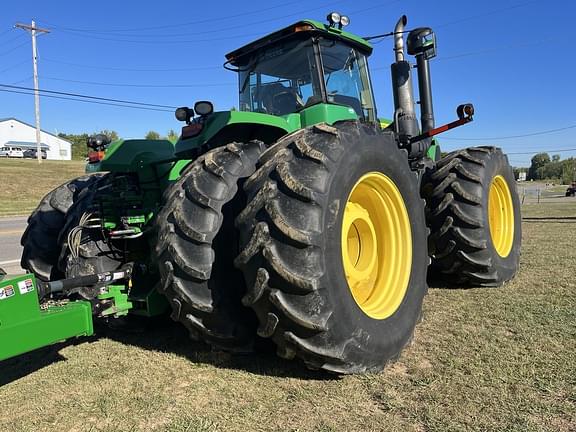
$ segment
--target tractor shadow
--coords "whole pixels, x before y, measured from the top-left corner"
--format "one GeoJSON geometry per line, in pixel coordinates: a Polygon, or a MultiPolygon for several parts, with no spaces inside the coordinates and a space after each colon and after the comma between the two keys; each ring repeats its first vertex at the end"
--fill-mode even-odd
{"type": "Polygon", "coordinates": [[[35,350],[0,362],[0,387],[25,377],[50,365],[68,360],[60,352],[63,348],[93,342],[99,339],[95,336],[72,339],[35,350]]]}
{"type": "Polygon", "coordinates": [[[188,331],[180,324],[173,321],[167,316],[152,319],[133,317],[127,328],[118,329],[111,327],[98,325],[96,331],[99,337],[104,337],[125,344],[157,352],[169,352],[185,358],[194,363],[207,364],[223,369],[238,370],[258,375],[311,380],[331,381],[340,379],[340,377],[323,371],[314,371],[307,369],[303,363],[295,360],[291,361],[279,358],[271,341],[261,339],[257,341],[254,352],[250,353],[230,353],[222,351],[213,350],[208,344],[190,339],[188,331]]]}
{"type": "Polygon", "coordinates": [[[0,362],[0,387],[25,377],[53,364],[68,360],[59,352],[66,347],[96,342],[100,339],[106,338],[117,342],[151,351],[172,353],[185,358],[194,363],[207,364],[223,369],[237,370],[259,375],[322,381],[340,380],[339,376],[322,371],[308,370],[302,362],[285,360],[276,356],[272,343],[262,340],[256,344],[255,353],[233,354],[221,351],[215,351],[205,343],[193,341],[185,328],[168,317],[146,318],[131,316],[127,321],[112,320],[108,323],[95,321],[95,336],[73,339],[46,347],[0,362]]]}

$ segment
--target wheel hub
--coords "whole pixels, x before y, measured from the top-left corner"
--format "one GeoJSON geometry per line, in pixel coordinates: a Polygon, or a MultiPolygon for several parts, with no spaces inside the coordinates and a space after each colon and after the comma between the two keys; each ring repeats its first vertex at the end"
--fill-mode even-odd
{"type": "Polygon", "coordinates": [[[361,177],[354,186],[346,204],[342,226],[342,253],[344,269],[349,288],[357,304],[369,316],[376,319],[384,319],[392,315],[399,307],[407,290],[412,264],[412,242],[410,221],[402,195],[391,179],[382,173],[372,172],[361,177]]]}
{"type": "Polygon", "coordinates": [[[492,242],[498,255],[504,258],[510,254],[514,239],[514,211],[511,193],[504,177],[500,175],[496,175],[492,180],[489,191],[489,202],[488,207],[489,225],[492,242]]]}

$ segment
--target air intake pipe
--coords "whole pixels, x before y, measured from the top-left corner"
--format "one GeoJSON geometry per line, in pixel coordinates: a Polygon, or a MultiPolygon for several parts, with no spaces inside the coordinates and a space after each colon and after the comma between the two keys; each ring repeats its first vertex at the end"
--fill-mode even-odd
{"type": "Polygon", "coordinates": [[[403,34],[405,26],[407,22],[407,18],[404,14],[398,21],[394,30],[394,40],[395,62],[391,66],[392,81],[393,85],[394,106],[395,110],[394,115],[394,119],[400,142],[407,145],[410,138],[419,134],[420,132],[414,108],[414,101],[411,74],[411,66],[405,59],[403,34]]]}
{"type": "Polygon", "coordinates": [[[429,27],[413,29],[407,37],[407,46],[408,54],[416,56],[418,75],[418,83],[420,103],[421,121],[422,132],[425,133],[435,128],[432,98],[430,75],[429,59],[433,58],[436,54],[436,44],[434,32],[429,27]]]}

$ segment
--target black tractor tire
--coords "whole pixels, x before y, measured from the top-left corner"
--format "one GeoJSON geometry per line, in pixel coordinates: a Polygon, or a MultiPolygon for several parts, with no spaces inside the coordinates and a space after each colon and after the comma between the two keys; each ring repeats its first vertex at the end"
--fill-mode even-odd
{"type": "Polygon", "coordinates": [[[428,259],[424,245],[427,237],[423,201],[418,192],[418,178],[410,169],[405,151],[398,148],[393,134],[354,122],[342,122],[332,126],[320,124],[285,137],[268,149],[261,158],[258,170],[244,183],[249,202],[236,221],[240,231],[241,251],[235,263],[243,271],[248,289],[242,303],[253,308],[259,320],[258,335],[272,339],[277,347],[277,354],[284,358],[300,358],[310,369],[320,369],[339,374],[371,372],[383,369],[387,363],[396,360],[402,350],[412,339],[414,328],[420,317],[423,299],[427,291],[426,278],[428,259]],[[383,174],[393,181],[400,193],[407,212],[407,225],[412,237],[407,243],[412,250],[411,260],[404,270],[410,271],[405,292],[396,310],[388,317],[378,319],[368,315],[355,300],[347,281],[342,253],[342,235],[344,211],[351,192],[363,175],[375,172],[383,174]]]}
{"type": "Polygon", "coordinates": [[[258,140],[245,143],[234,143],[214,149],[201,156],[188,166],[177,181],[164,192],[164,207],[158,215],[158,235],[155,253],[162,281],[160,288],[172,306],[172,319],[181,323],[188,329],[192,339],[206,342],[217,349],[235,352],[247,352],[253,349],[256,325],[256,319],[252,311],[242,305],[240,300],[245,293],[245,286],[241,273],[234,267],[233,262],[238,250],[234,219],[244,206],[245,198],[239,185],[255,171],[258,158],[265,149],[264,144],[258,140]]]}
{"type": "Polygon", "coordinates": [[[430,229],[429,246],[432,263],[429,274],[432,279],[440,279],[454,286],[499,286],[513,278],[518,271],[521,245],[521,220],[520,205],[513,171],[506,156],[498,147],[472,147],[450,153],[438,162],[435,170],[427,176],[421,191],[427,202],[427,222],[430,229]],[[510,251],[502,257],[498,252],[493,240],[490,229],[489,193],[493,182],[497,176],[504,180],[509,190],[512,208],[513,233],[510,251]]]}
{"type": "Polygon", "coordinates": [[[44,196],[38,206],[28,219],[28,225],[21,239],[23,250],[21,261],[21,267],[30,272],[34,273],[37,278],[45,281],[63,278],[64,274],[59,270],[57,265],[62,245],[59,241],[60,232],[64,228],[69,211],[78,198],[79,194],[85,189],[91,187],[102,175],[97,173],[76,178],[56,188],[44,196]]]}

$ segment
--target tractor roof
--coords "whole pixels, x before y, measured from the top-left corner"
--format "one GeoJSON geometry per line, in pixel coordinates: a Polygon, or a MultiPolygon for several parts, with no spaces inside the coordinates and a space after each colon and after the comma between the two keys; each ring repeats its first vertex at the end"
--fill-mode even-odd
{"type": "Polygon", "coordinates": [[[227,59],[231,64],[236,64],[237,60],[255,51],[296,34],[322,35],[331,38],[341,40],[355,47],[365,54],[370,55],[373,48],[369,42],[362,38],[353,34],[317,21],[311,20],[302,20],[278,31],[274,32],[233,51],[225,55],[227,59]]]}

